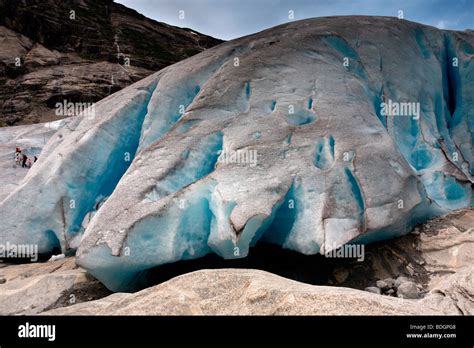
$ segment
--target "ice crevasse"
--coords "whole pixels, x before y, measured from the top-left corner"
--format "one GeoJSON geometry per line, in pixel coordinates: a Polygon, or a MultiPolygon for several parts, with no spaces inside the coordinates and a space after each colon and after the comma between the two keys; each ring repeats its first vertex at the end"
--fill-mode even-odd
{"type": "Polygon", "coordinates": [[[113,291],[131,290],[146,271],[156,266],[215,253],[226,259],[245,257],[256,243],[263,240],[305,254],[325,253],[347,243],[367,243],[403,235],[417,223],[439,214],[472,205],[474,104],[474,33],[442,30],[394,18],[382,17],[336,17],[304,20],[287,24],[220,45],[165,69],[97,103],[94,117],[78,117],[57,132],[20,186],[0,203],[0,243],[38,244],[40,252],[47,253],[56,248],[64,251],[77,249],[77,262],[113,291]],[[390,102],[419,108],[419,117],[381,113],[381,104],[390,102]],[[254,154],[256,162],[247,161],[254,154]]]}

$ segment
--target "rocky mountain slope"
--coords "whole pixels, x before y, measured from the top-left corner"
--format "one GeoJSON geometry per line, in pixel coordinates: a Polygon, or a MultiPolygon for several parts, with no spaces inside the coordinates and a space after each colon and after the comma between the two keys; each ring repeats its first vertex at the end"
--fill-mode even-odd
{"type": "Polygon", "coordinates": [[[95,102],[165,67],[216,45],[222,41],[187,29],[178,28],[151,20],[111,0],[79,0],[64,1],[56,0],[28,0],[24,1],[0,0],[0,126],[39,122],[58,118],[52,109],[57,102],[95,102]]]}
{"type": "Polygon", "coordinates": [[[17,188],[0,203],[0,242],[37,245],[42,254],[59,248],[66,253],[78,247],[77,262],[113,291],[133,290],[151,268],[184,260],[196,259],[214,253],[225,259],[245,258],[257,242],[266,242],[306,255],[325,254],[351,242],[366,244],[399,236],[429,218],[472,205],[473,162],[472,143],[474,106],[472,76],[474,69],[474,33],[445,31],[394,18],[376,17],[332,17],[293,22],[223,44],[164,69],[98,102],[95,117],[78,116],[53,136],[44,149],[40,159],[17,188]],[[414,105],[410,112],[384,112],[382,103],[414,105]],[[18,209],[29,213],[17,217],[18,209]]]}

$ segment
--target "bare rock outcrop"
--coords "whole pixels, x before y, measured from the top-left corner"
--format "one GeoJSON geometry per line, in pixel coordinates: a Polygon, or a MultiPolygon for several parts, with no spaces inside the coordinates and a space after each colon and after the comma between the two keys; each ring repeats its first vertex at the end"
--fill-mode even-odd
{"type": "Polygon", "coordinates": [[[220,40],[186,29],[175,27],[149,19],[131,9],[110,0],[88,0],[72,2],[35,0],[28,1],[0,0],[0,126],[35,123],[59,119],[53,109],[56,102],[95,102],[163,68],[218,44],[220,40]]]}
{"type": "Polygon", "coordinates": [[[106,288],[90,275],[76,265],[74,258],[64,258],[57,261],[19,265],[0,264],[0,310],[0,315],[28,315],[37,314],[47,310],[82,302],[94,300],[110,294],[106,288]]]}

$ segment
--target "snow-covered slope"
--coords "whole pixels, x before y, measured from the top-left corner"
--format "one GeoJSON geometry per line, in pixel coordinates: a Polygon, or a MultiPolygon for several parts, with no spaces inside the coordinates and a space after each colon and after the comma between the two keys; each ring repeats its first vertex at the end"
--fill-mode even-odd
{"type": "Polygon", "coordinates": [[[262,239],[305,254],[325,253],[347,242],[369,242],[404,234],[414,224],[431,216],[472,204],[474,104],[474,33],[445,31],[393,18],[369,17],[331,17],[294,22],[223,44],[163,70],[97,103],[95,118],[78,118],[52,138],[43,156],[18,189],[0,204],[0,242],[37,243],[43,253],[59,245],[64,249],[72,248],[86,229],[78,252],[78,262],[112,290],[129,289],[145,270],[157,265],[195,258],[213,252],[225,258],[246,257],[250,247],[262,239]],[[402,116],[384,114],[381,103],[414,103],[411,112],[402,116]],[[18,217],[13,213],[19,208],[28,214],[18,217]]]}

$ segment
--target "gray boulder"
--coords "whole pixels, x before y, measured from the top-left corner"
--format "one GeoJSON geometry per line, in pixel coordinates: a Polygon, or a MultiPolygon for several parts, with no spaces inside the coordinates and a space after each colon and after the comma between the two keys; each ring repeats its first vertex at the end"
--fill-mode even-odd
{"type": "Polygon", "coordinates": [[[417,286],[414,282],[409,281],[401,284],[397,289],[397,293],[398,297],[406,299],[418,299],[420,295],[420,294],[419,290],[417,286]]]}
{"type": "Polygon", "coordinates": [[[391,287],[386,283],[386,282],[382,280],[378,280],[376,283],[377,288],[381,289],[382,291],[387,290],[391,287]]]}
{"type": "Polygon", "coordinates": [[[387,278],[383,280],[387,285],[390,289],[395,287],[395,280],[391,278],[387,278]]]}
{"type": "Polygon", "coordinates": [[[401,276],[400,276],[395,280],[394,285],[394,286],[398,288],[400,285],[404,283],[409,282],[409,279],[405,277],[401,276]]]}
{"type": "Polygon", "coordinates": [[[376,294],[379,294],[380,296],[381,292],[381,289],[377,287],[368,287],[363,290],[376,294]]]}

